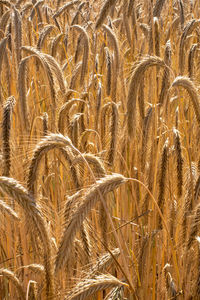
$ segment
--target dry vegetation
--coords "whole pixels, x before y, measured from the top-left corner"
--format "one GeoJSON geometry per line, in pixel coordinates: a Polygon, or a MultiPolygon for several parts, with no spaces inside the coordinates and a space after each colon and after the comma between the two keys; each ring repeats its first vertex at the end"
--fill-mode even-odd
{"type": "Polygon", "coordinates": [[[92,300],[143,299],[200,299],[200,155],[198,150],[200,146],[200,0],[76,0],[67,2],[62,0],[48,1],[0,0],[0,114],[1,118],[0,211],[0,300],[15,299],[34,300],[51,299],[88,299],[92,300]]]}

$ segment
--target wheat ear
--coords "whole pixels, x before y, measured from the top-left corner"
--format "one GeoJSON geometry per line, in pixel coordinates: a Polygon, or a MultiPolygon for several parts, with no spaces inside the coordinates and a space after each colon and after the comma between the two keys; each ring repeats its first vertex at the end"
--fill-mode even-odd
{"type": "Polygon", "coordinates": [[[117,248],[113,250],[104,254],[97,258],[97,261],[93,264],[89,270],[88,274],[86,276],[90,278],[98,273],[102,272],[108,268],[113,262],[113,255],[116,259],[120,254],[120,252],[119,248],[117,248]]]}
{"type": "Polygon", "coordinates": [[[65,119],[67,120],[66,125],[68,127],[70,122],[69,119],[69,111],[72,106],[73,105],[78,102],[80,102],[84,104],[87,103],[84,100],[80,99],[72,99],[70,100],[61,106],[59,113],[58,122],[58,131],[62,134],[64,134],[65,130],[65,119]]]}
{"type": "MultiPolygon", "coordinates": [[[[85,159],[86,159],[89,164],[93,165],[96,175],[97,173],[98,178],[104,177],[106,175],[106,171],[101,160],[101,159],[94,155],[89,153],[84,153],[86,154],[82,154],[85,159]]],[[[75,165],[85,161],[83,159],[81,156],[77,156],[72,162],[72,165],[75,165]]]]}
{"type": "Polygon", "coordinates": [[[37,44],[37,48],[40,52],[41,51],[44,44],[45,40],[47,37],[51,32],[54,28],[54,26],[52,25],[46,25],[42,30],[39,35],[38,41],[37,44]]]}
{"type": "Polygon", "coordinates": [[[77,31],[83,35],[84,39],[83,38],[84,44],[84,50],[82,63],[81,72],[80,80],[80,84],[83,84],[84,79],[87,74],[88,68],[89,49],[89,37],[86,30],[82,27],[78,25],[74,25],[71,27],[77,30],[77,31]]]}
{"type": "Polygon", "coordinates": [[[0,275],[6,278],[14,284],[20,297],[20,299],[25,300],[26,300],[25,293],[24,294],[23,288],[19,280],[13,272],[7,269],[2,269],[4,268],[0,269],[0,275]]]}
{"type": "Polygon", "coordinates": [[[190,35],[195,28],[199,25],[199,20],[192,19],[191,21],[187,23],[185,27],[180,40],[179,53],[179,70],[181,75],[183,74],[185,66],[185,41],[188,35],[190,35]]]}
{"type": "Polygon", "coordinates": [[[183,160],[182,155],[181,144],[179,132],[175,129],[173,129],[175,140],[174,138],[175,142],[174,143],[176,152],[177,160],[177,167],[176,165],[177,173],[177,191],[178,197],[180,197],[182,196],[183,184],[183,160]]]}
{"type": "Polygon", "coordinates": [[[137,65],[137,66],[134,70],[131,77],[129,85],[128,95],[127,106],[127,121],[128,133],[129,137],[132,137],[134,132],[136,116],[136,102],[138,89],[142,78],[143,75],[144,77],[144,72],[149,68],[153,66],[161,67],[165,67],[165,65],[164,61],[160,58],[152,56],[145,58],[137,65]]]}
{"type": "Polygon", "coordinates": [[[184,28],[185,17],[184,14],[184,6],[182,0],[179,0],[178,3],[179,4],[180,16],[181,29],[183,30],[184,28]]]}
{"type": "Polygon", "coordinates": [[[34,152],[29,169],[28,179],[27,182],[27,186],[29,193],[33,194],[34,196],[34,184],[36,180],[37,176],[38,168],[40,162],[44,154],[46,154],[49,150],[57,148],[63,148],[67,146],[71,145],[71,140],[67,137],[62,136],[64,135],[58,134],[50,134],[42,139],[37,145],[34,151],[34,152]]]}
{"type": "Polygon", "coordinates": [[[38,0],[34,5],[31,12],[30,17],[30,18],[32,21],[35,15],[35,13],[36,11],[39,23],[42,23],[42,16],[40,11],[40,7],[38,7],[44,3],[44,0],[38,0]]]}
{"type": "Polygon", "coordinates": [[[82,300],[87,298],[98,291],[102,290],[116,286],[122,286],[125,284],[120,281],[114,277],[110,275],[99,275],[92,279],[85,279],[78,283],[73,290],[71,290],[69,294],[66,296],[65,300],[82,300]]]}
{"type": "Polygon", "coordinates": [[[103,23],[108,14],[111,7],[112,6],[116,3],[117,0],[107,0],[104,4],[101,10],[98,18],[97,19],[95,26],[96,29],[98,29],[103,23]]]}
{"type": "Polygon", "coordinates": [[[99,199],[99,191],[104,197],[109,192],[115,189],[120,185],[127,181],[122,175],[116,174],[112,174],[114,175],[106,176],[99,180],[90,188],[86,192],[84,196],[83,201],[79,208],[77,210],[72,217],[70,222],[65,229],[63,235],[59,249],[57,255],[55,265],[55,273],[65,264],[69,257],[71,246],[75,237],[76,232],[79,230],[81,225],[88,214],[94,206],[99,199]]]}
{"type": "Polygon", "coordinates": [[[63,33],[61,33],[57,35],[53,40],[51,46],[51,56],[55,57],[57,52],[57,48],[59,44],[60,41],[64,41],[63,40],[65,36],[65,34],[63,33]]]}
{"type": "Polygon", "coordinates": [[[116,103],[112,102],[111,105],[111,111],[112,111],[111,115],[110,132],[110,137],[111,141],[110,142],[110,146],[108,152],[108,161],[109,165],[113,166],[113,165],[115,158],[117,143],[118,125],[118,121],[119,117],[118,110],[116,103]]]}
{"type": "Polygon", "coordinates": [[[111,28],[106,25],[103,25],[103,28],[107,34],[110,41],[113,47],[114,51],[114,63],[113,67],[115,75],[115,76],[112,77],[112,91],[111,98],[112,96],[112,101],[116,102],[116,97],[117,85],[117,81],[119,73],[120,65],[120,54],[118,42],[116,36],[114,32],[111,28]]]}
{"type": "Polygon", "coordinates": [[[178,76],[174,81],[171,86],[172,87],[183,87],[189,93],[192,103],[196,117],[199,127],[200,125],[200,112],[199,99],[199,95],[196,87],[194,83],[190,79],[186,77],[178,76]]]}
{"type": "MultiPolygon", "coordinates": [[[[161,161],[160,173],[159,184],[158,204],[162,213],[163,213],[164,203],[165,194],[166,184],[166,175],[167,171],[168,155],[168,150],[169,152],[168,146],[169,142],[168,139],[167,139],[163,147],[161,161]]],[[[161,221],[159,216],[159,226],[161,221]]]]}
{"type": "Polygon", "coordinates": [[[170,267],[170,265],[168,264],[166,264],[163,269],[165,276],[166,287],[170,298],[172,297],[172,299],[176,299],[177,293],[177,292],[176,288],[175,283],[171,274],[168,270],[167,272],[168,267],[170,267]]]}
{"type": "Polygon", "coordinates": [[[53,18],[57,18],[58,17],[62,15],[60,14],[62,14],[72,7],[80,1],[78,0],[74,0],[72,1],[71,1],[67,3],[58,9],[54,15],[53,14],[53,18]]]}
{"type": "Polygon", "coordinates": [[[188,59],[188,74],[190,75],[188,75],[191,80],[193,79],[194,71],[194,59],[196,51],[198,48],[198,44],[193,44],[189,52],[188,59]]]}
{"type": "Polygon", "coordinates": [[[0,211],[4,212],[15,220],[17,221],[21,220],[20,219],[17,213],[8,205],[4,202],[5,201],[0,200],[0,211]]]}
{"type": "Polygon", "coordinates": [[[13,10],[13,21],[12,19],[13,25],[14,33],[15,51],[17,66],[21,60],[21,54],[22,36],[22,22],[20,14],[18,10],[17,10],[14,5],[13,10]]]}
{"type": "Polygon", "coordinates": [[[106,65],[107,69],[106,80],[106,90],[107,96],[110,96],[111,90],[111,78],[112,74],[111,61],[111,56],[108,48],[106,47],[105,46],[106,58],[106,65]]]}
{"type": "Polygon", "coordinates": [[[13,107],[15,103],[15,99],[14,96],[12,96],[8,98],[5,105],[4,104],[3,115],[2,129],[3,145],[3,176],[9,176],[10,172],[11,163],[10,158],[10,135],[11,123],[12,113],[13,107]]]}

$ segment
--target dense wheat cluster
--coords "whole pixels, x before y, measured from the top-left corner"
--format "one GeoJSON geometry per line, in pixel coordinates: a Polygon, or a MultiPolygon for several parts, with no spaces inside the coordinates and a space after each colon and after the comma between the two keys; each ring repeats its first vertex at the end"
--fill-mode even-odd
{"type": "Polygon", "coordinates": [[[200,299],[200,87],[200,0],[83,0],[65,1],[61,0],[47,1],[0,0],[0,116],[1,120],[0,165],[0,299],[44,300],[73,300],[200,299]]]}

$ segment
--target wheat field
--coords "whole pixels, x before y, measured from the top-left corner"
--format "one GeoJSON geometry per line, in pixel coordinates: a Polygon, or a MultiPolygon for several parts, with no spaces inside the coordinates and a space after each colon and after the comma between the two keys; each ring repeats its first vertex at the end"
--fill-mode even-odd
{"type": "Polygon", "coordinates": [[[81,300],[200,299],[200,155],[198,150],[200,140],[200,0],[62,0],[48,1],[0,0],[0,116],[1,120],[0,161],[0,300],[16,299],[29,300],[81,300]]]}

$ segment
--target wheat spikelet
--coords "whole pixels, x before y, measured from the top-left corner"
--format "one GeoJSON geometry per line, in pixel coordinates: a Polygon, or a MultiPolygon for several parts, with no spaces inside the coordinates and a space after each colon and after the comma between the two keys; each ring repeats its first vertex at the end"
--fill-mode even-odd
{"type": "Polygon", "coordinates": [[[110,146],[108,152],[108,164],[112,166],[114,162],[115,158],[116,149],[117,143],[118,123],[118,117],[119,119],[118,110],[116,103],[112,102],[111,105],[111,109],[112,111],[111,116],[110,133],[111,139],[110,146]]]}
{"type": "Polygon", "coordinates": [[[151,106],[148,110],[146,115],[144,119],[143,126],[142,143],[141,160],[141,169],[144,170],[145,170],[146,159],[147,149],[147,145],[149,136],[149,132],[151,124],[152,117],[153,111],[152,107],[151,106]]]}
{"type": "Polygon", "coordinates": [[[199,97],[198,92],[194,84],[190,79],[186,77],[178,76],[174,81],[171,86],[174,87],[183,87],[189,93],[192,103],[196,117],[197,121],[200,127],[200,114],[199,97]]]}
{"type": "Polygon", "coordinates": [[[96,30],[97,29],[102,25],[105,19],[109,13],[110,9],[114,4],[115,6],[115,4],[117,0],[107,0],[104,4],[100,12],[99,17],[98,16],[95,26],[96,30]]]}
{"type": "Polygon", "coordinates": [[[14,284],[17,290],[18,294],[20,297],[20,299],[24,300],[26,299],[25,294],[23,290],[22,286],[19,280],[12,271],[11,271],[7,269],[2,269],[4,268],[0,269],[0,275],[6,278],[14,284]]]}
{"type": "Polygon", "coordinates": [[[96,115],[95,126],[95,130],[98,131],[98,127],[99,121],[100,111],[102,99],[102,84],[99,80],[97,92],[96,105],[96,115]]]}
{"type": "Polygon", "coordinates": [[[111,63],[111,58],[109,50],[106,46],[105,48],[106,56],[106,65],[107,69],[106,82],[106,90],[107,96],[110,96],[111,92],[111,82],[112,70],[111,65],[112,61],[111,63]]]}
{"type": "Polygon", "coordinates": [[[70,248],[75,237],[76,232],[78,231],[85,218],[99,199],[99,190],[104,197],[108,192],[113,190],[126,181],[124,177],[118,174],[113,175],[104,177],[100,180],[92,187],[88,189],[85,194],[83,202],[74,214],[70,222],[65,229],[63,235],[62,239],[57,255],[55,265],[55,273],[59,270],[69,258],[70,248]]]}
{"type": "Polygon", "coordinates": [[[114,277],[110,275],[99,275],[92,279],[85,279],[77,284],[73,290],[67,295],[65,299],[72,300],[82,300],[95,293],[98,291],[102,290],[116,286],[122,286],[125,284],[123,283],[114,277]]]}
{"type": "Polygon", "coordinates": [[[17,213],[8,205],[4,202],[5,201],[0,200],[0,209],[2,212],[6,212],[6,214],[13,218],[15,221],[19,221],[20,219],[17,213]]]}
{"type": "MultiPolygon", "coordinates": [[[[167,171],[168,155],[168,150],[169,152],[168,146],[169,142],[168,139],[167,139],[163,147],[161,161],[160,173],[159,184],[159,185],[158,204],[161,210],[161,212],[163,212],[164,204],[165,193],[166,185],[166,175],[167,171]]],[[[159,218],[159,224],[161,220],[159,218]]]]}
{"type": "Polygon", "coordinates": [[[129,137],[132,137],[134,132],[134,128],[136,119],[136,103],[138,88],[145,71],[149,68],[153,66],[162,67],[166,66],[165,65],[164,61],[158,57],[150,56],[151,57],[144,58],[137,66],[134,70],[132,74],[132,76],[130,80],[128,93],[127,106],[127,121],[128,133],[129,137]]]}
{"type": "Polygon", "coordinates": [[[69,9],[79,2],[79,0],[74,0],[69,2],[68,2],[57,10],[57,11],[53,16],[53,18],[57,18],[58,17],[69,9]]]}
{"type": "Polygon", "coordinates": [[[180,197],[182,196],[183,184],[183,162],[181,146],[180,137],[179,132],[175,129],[173,129],[174,134],[175,138],[174,142],[175,146],[176,153],[177,159],[177,167],[176,165],[177,173],[177,189],[178,197],[180,197]]]}
{"type": "Polygon", "coordinates": [[[10,158],[10,135],[11,123],[12,113],[13,107],[15,103],[15,98],[12,96],[8,98],[5,105],[4,104],[3,114],[2,129],[3,147],[3,176],[9,176],[10,172],[11,163],[10,158]]]}

